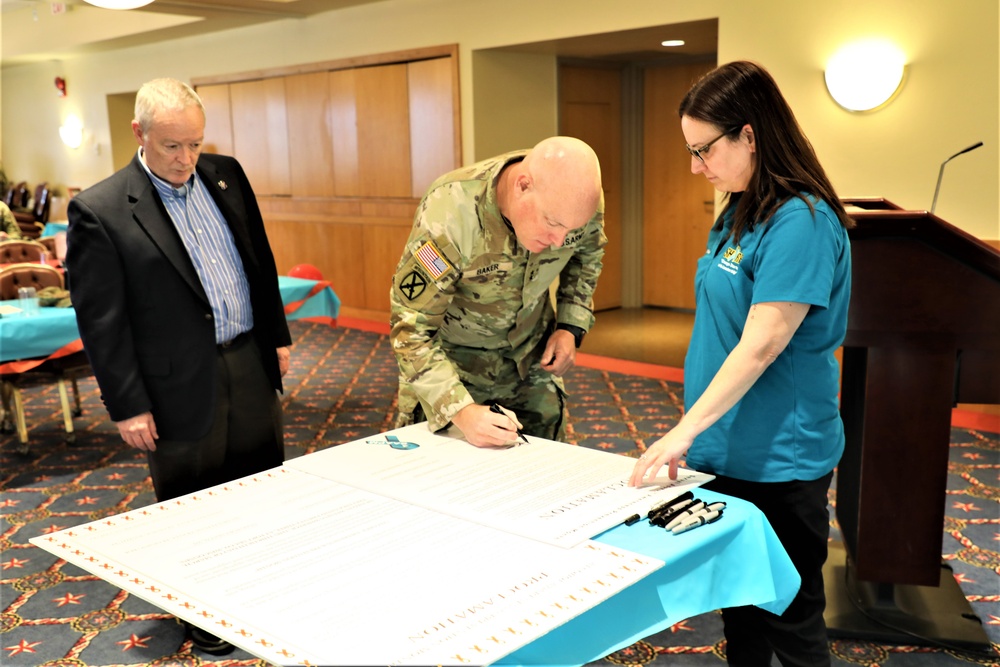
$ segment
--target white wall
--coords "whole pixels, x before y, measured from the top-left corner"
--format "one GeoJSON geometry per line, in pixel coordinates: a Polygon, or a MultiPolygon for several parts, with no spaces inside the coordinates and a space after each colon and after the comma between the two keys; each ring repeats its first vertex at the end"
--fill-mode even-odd
{"type": "Polygon", "coordinates": [[[474,77],[473,103],[474,153],[468,161],[485,159],[491,156],[533,145],[542,139],[558,133],[557,64],[554,56],[482,50],[472,53],[474,77]]]}
{"type": "Polygon", "coordinates": [[[657,0],[506,0],[503,4],[481,0],[388,0],[311,17],[239,29],[224,33],[3,69],[1,82],[2,164],[10,178],[85,187],[112,173],[105,95],[135,90],[143,81],[159,76],[193,78],[450,43],[460,44],[463,152],[466,162],[484,155],[475,142],[502,144],[505,138],[475,131],[493,112],[476,107],[492,96],[481,87],[492,82],[478,79],[502,63],[472,52],[499,46],[719,17],[719,62],[742,58],[758,60],[773,72],[842,196],[883,196],[906,208],[929,209],[940,163],[955,151],[981,139],[985,146],[948,164],[936,213],[982,239],[1000,239],[1000,37],[1000,13],[996,0],[839,0],[822,3],[797,0],[761,0],[757,2],[657,0]],[[826,60],[842,43],[868,35],[893,39],[910,57],[910,71],[905,89],[889,107],[875,114],[852,115],[835,106],[825,91],[821,74],[826,60]],[[58,139],[58,126],[70,112],[81,117],[87,130],[83,149],[66,149],[58,139]],[[69,97],[57,98],[52,82],[57,74],[67,79],[69,97]]]}

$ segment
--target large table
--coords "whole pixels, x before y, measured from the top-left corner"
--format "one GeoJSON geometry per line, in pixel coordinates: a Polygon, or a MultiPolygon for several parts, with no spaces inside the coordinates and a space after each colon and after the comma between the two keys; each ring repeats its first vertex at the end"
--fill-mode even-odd
{"type": "MultiPolygon", "coordinates": [[[[499,513],[522,500],[510,498],[511,487],[522,484],[527,459],[512,469],[510,456],[534,456],[531,447],[552,448],[552,460],[567,461],[566,469],[580,471],[580,457],[604,457],[587,463],[601,469],[631,469],[629,458],[537,439],[512,454],[480,451],[460,441],[457,446],[432,441],[438,436],[414,434],[416,425],[287,461],[284,466],[225,485],[30,540],[35,544],[178,616],[214,632],[274,664],[303,664],[303,647],[316,642],[316,631],[302,626],[317,623],[332,646],[346,639],[335,619],[346,601],[353,618],[368,619],[387,645],[413,634],[412,625],[455,632],[449,624],[425,625],[401,612],[403,591],[440,582],[433,595],[455,599],[456,616],[496,611],[465,601],[462,584],[445,585],[456,573],[435,571],[437,560],[468,552],[461,535],[480,523],[444,510],[421,509],[395,494],[402,475],[418,478],[445,470],[451,494],[461,484],[460,505],[499,513]],[[441,539],[412,550],[404,533],[421,523],[429,510],[441,525],[441,539]],[[404,451],[382,447],[394,433],[402,443],[424,448],[454,446],[426,473],[432,459],[407,459],[404,451]],[[386,478],[374,481],[351,467],[351,450],[367,457],[366,446],[376,455],[397,457],[394,464],[372,461],[386,478]],[[363,505],[366,497],[354,494],[369,494],[368,502],[394,502],[397,509],[380,512],[372,523],[352,524],[370,515],[363,505]],[[391,559],[371,572],[361,567],[362,551],[391,559]],[[492,484],[475,484],[462,477],[488,468],[496,471],[492,484]],[[181,529],[184,539],[166,538],[178,547],[167,552],[160,548],[166,532],[181,529]],[[306,615],[300,626],[286,619],[282,609],[306,615]],[[238,579],[229,593],[216,581],[225,576],[238,579]],[[398,533],[399,542],[383,549],[382,535],[398,533]],[[346,512],[332,500],[344,497],[351,510],[346,512]],[[378,495],[371,487],[387,480],[391,483],[378,495]],[[287,572],[277,567],[275,554],[282,554],[287,572]],[[246,607],[248,595],[264,610],[246,607]],[[466,488],[483,498],[466,500],[466,488]],[[194,562],[207,571],[188,572],[194,562]],[[199,547],[199,535],[210,541],[199,547]],[[223,538],[219,525],[228,526],[223,538]]],[[[780,614],[799,589],[798,575],[765,518],[753,504],[698,488],[695,495],[707,501],[727,501],[722,520],[676,536],[642,521],[628,527],[620,523],[591,539],[595,542],[665,563],[626,587],[620,586],[583,611],[551,610],[566,617],[492,663],[500,665],[583,665],[692,616],[728,606],[755,605],[780,614]]],[[[487,533],[477,534],[473,559],[475,577],[485,577],[506,543],[487,533]]],[[[480,649],[513,626],[502,620],[499,625],[471,623],[473,633],[484,635],[480,649]]],[[[381,664],[378,646],[348,635],[373,650],[365,664],[381,664]]],[[[565,498],[551,500],[554,507],[565,507],[565,498]]],[[[583,588],[589,596],[604,584],[583,588]]],[[[415,610],[431,602],[420,597],[415,610]]],[[[338,662],[333,654],[319,664],[338,662]]],[[[546,491],[529,483],[532,493],[546,491]]],[[[548,608],[543,596],[536,605],[548,608]]]]}
{"type": "MultiPolygon", "coordinates": [[[[48,358],[57,358],[82,350],[74,309],[70,308],[42,307],[38,315],[27,317],[16,314],[0,317],[0,374],[22,372],[38,365],[48,358]]],[[[306,320],[335,325],[341,303],[328,282],[280,276],[278,280],[287,318],[291,320],[306,320]]],[[[17,307],[17,301],[0,302],[0,303],[17,307]]]]}

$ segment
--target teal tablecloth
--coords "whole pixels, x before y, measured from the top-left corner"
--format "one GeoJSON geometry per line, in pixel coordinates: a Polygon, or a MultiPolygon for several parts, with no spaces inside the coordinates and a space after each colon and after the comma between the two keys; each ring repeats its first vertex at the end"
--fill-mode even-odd
{"type": "MultiPolygon", "coordinates": [[[[45,357],[80,338],[73,308],[47,308],[41,308],[38,316],[26,317],[17,314],[0,317],[0,362],[45,357]]],[[[304,319],[334,324],[339,311],[340,301],[328,283],[281,276],[278,282],[286,309],[286,316],[289,320],[304,319]]],[[[16,301],[7,301],[0,304],[18,305],[16,301]]]]}
{"type": "Polygon", "coordinates": [[[664,560],[664,567],[599,605],[528,645],[498,661],[496,665],[553,666],[581,665],[592,662],[685,619],[723,607],[754,605],[780,614],[791,601],[800,586],[800,577],[763,514],[751,503],[701,489],[696,495],[707,502],[723,499],[728,503],[721,520],[676,536],[643,520],[632,526],[619,526],[595,537],[599,541],[664,560]]]}
{"type": "Polygon", "coordinates": [[[279,276],[279,283],[282,299],[285,305],[286,317],[291,320],[303,319],[313,321],[317,321],[334,325],[340,309],[340,301],[328,282],[304,279],[284,276],[279,276]]]}
{"type": "Polygon", "coordinates": [[[54,236],[61,232],[66,232],[68,229],[68,223],[64,222],[47,222],[45,225],[41,234],[42,237],[47,237],[54,236]]]}

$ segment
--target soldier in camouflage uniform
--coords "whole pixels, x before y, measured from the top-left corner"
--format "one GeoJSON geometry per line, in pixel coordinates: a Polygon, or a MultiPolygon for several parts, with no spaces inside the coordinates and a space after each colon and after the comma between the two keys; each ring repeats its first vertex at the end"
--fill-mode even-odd
{"type": "Polygon", "coordinates": [[[23,238],[20,228],[13,214],[8,206],[4,203],[0,201],[0,240],[19,240],[23,238]]]}
{"type": "Polygon", "coordinates": [[[471,444],[494,447],[515,441],[514,423],[529,435],[564,440],[565,419],[563,375],[574,363],[576,346],[593,323],[592,300],[607,239],[603,229],[603,201],[598,160],[590,147],[576,139],[552,136],[528,151],[511,152],[446,174],[433,183],[416,211],[414,226],[395,273],[391,293],[391,339],[400,369],[398,427],[426,419],[434,432],[454,423],[471,444]],[[489,411],[486,403],[495,402],[513,411],[514,418],[489,411]],[[558,280],[554,309],[549,287],[558,280]]]}

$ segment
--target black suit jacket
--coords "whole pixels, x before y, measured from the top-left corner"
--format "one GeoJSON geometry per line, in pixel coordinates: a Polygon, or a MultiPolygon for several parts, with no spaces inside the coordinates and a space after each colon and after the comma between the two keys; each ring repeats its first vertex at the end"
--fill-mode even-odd
{"type": "MultiPolygon", "coordinates": [[[[205,435],[210,427],[215,401],[215,373],[216,344],[211,306],[188,253],[137,155],[128,166],[70,200],[67,257],[68,280],[82,340],[111,419],[116,422],[152,410],[160,438],[192,441],[205,435]]],[[[254,320],[253,334],[263,355],[262,364],[275,389],[282,389],[276,349],[291,343],[277,282],[277,272],[257,202],[244,171],[234,158],[207,154],[200,156],[196,169],[231,229],[248,280],[254,320]]]]}

